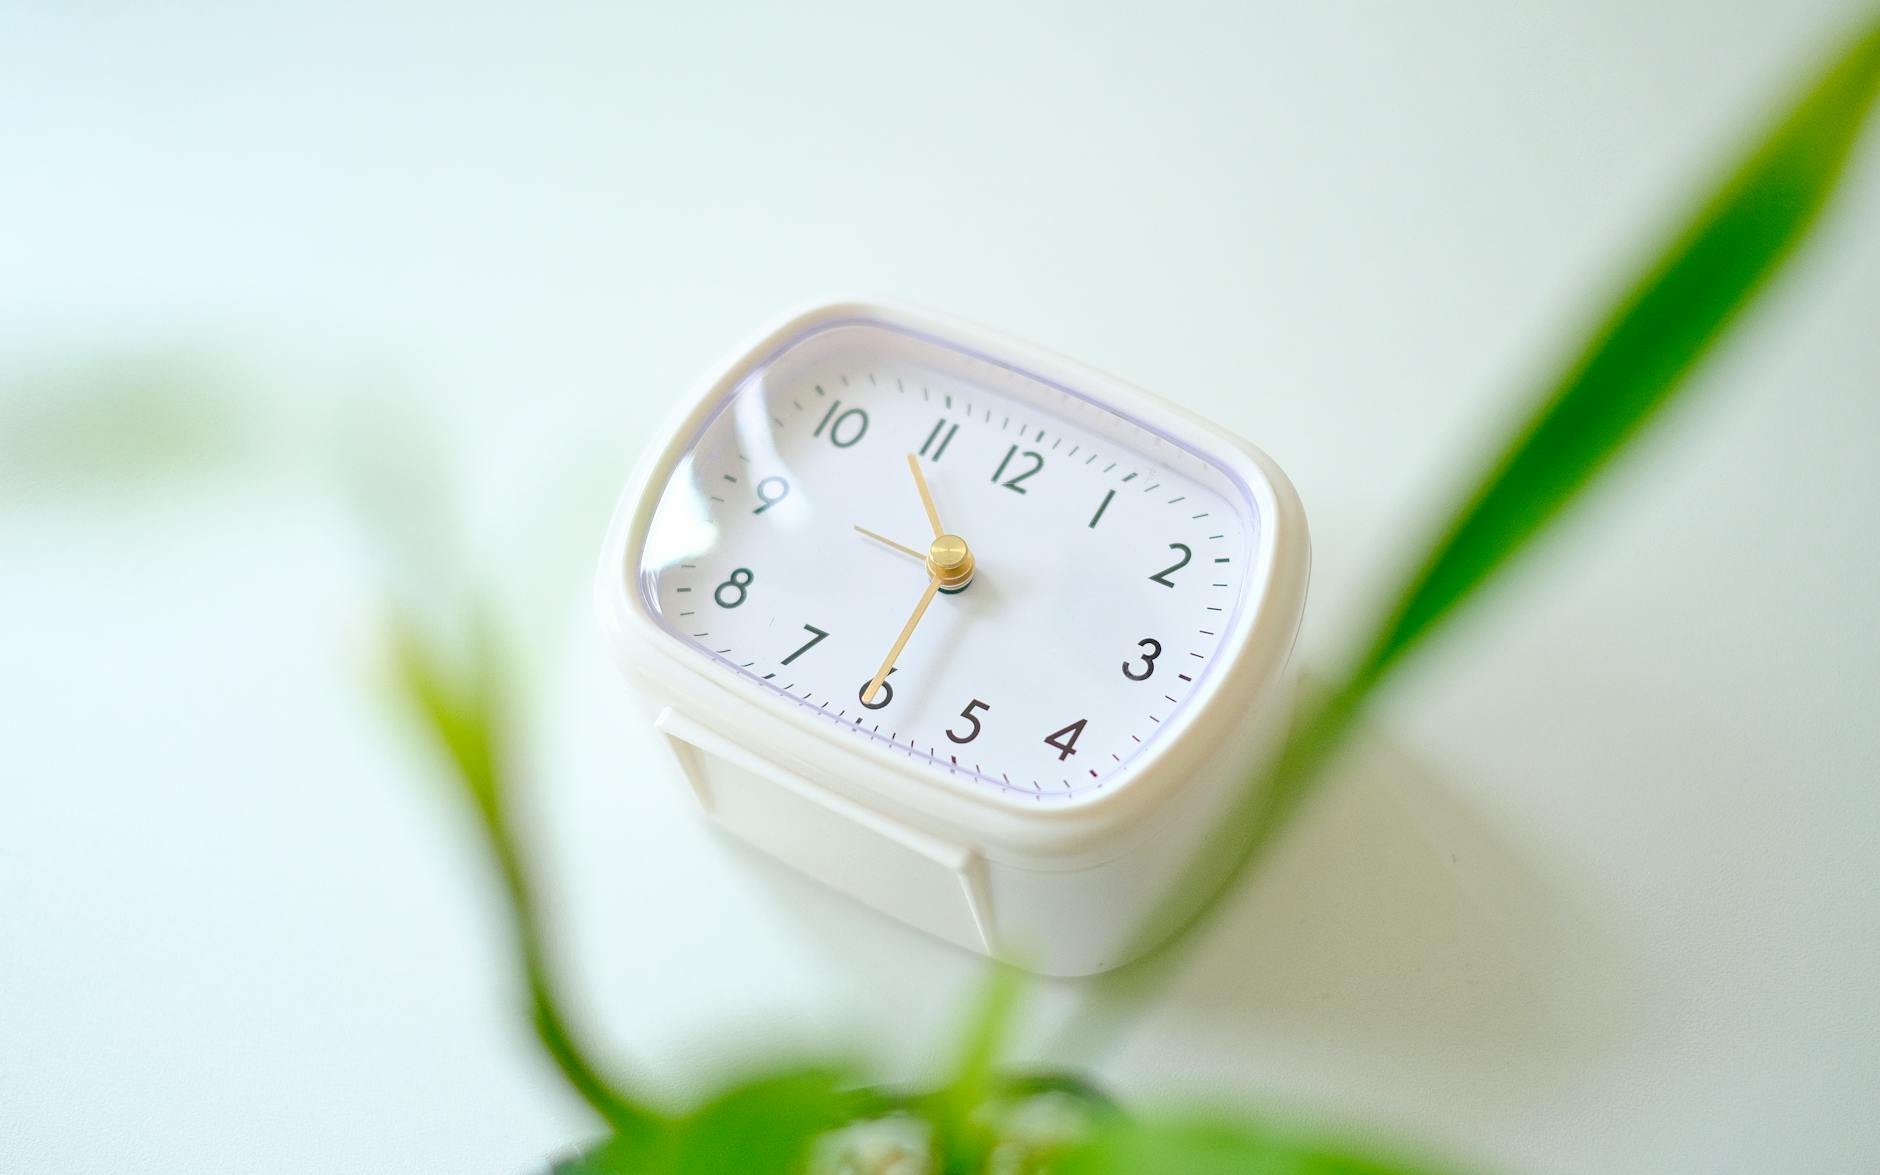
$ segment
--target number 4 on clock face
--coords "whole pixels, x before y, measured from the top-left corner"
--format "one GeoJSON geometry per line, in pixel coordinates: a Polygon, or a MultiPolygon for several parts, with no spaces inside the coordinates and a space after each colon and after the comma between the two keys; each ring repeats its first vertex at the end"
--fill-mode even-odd
{"type": "Polygon", "coordinates": [[[1076,753],[1076,743],[1083,732],[1088,720],[1081,718],[1069,725],[1048,735],[1043,741],[1059,751],[1059,760],[1063,761],[1076,753]]]}

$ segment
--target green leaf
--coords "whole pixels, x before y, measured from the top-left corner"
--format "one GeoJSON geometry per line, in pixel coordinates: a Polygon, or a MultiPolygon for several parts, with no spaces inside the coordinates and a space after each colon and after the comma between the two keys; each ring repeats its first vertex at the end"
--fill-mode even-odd
{"type": "Polygon", "coordinates": [[[551,1169],[551,1175],[649,1175],[659,1171],[664,1160],[656,1146],[649,1146],[644,1138],[613,1137],[574,1156],[555,1163],[551,1169]]]}
{"type": "Polygon", "coordinates": [[[504,663],[491,627],[472,608],[457,634],[463,647],[451,650],[450,643],[405,614],[394,620],[390,641],[396,684],[413,715],[450,762],[452,778],[477,815],[477,826],[496,872],[511,916],[515,952],[528,1000],[530,1019],[539,1043],[570,1086],[619,1134],[621,1146],[647,1146],[661,1137],[667,1125],[657,1113],[636,1103],[603,1074],[571,1027],[552,976],[541,921],[524,856],[511,831],[501,751],[508,720],[503,691],[504,663]]]}
{"type": "Polygon", "coordinates": [[[1426,1175],[1432,1169],[1394,1159],[1362,1154],[1342,1144],[1295,1137],[1257,1124],[1223,1117],[1157,1122],[1136,1121],[1119,1117],[1108,1119],[1090,1142],[1051,1166],[1050,1175],[1346,1175],[1426,1175]]]}
{"type": "MultiPolygon", "coordinates": [[[[1645,265],[1482,475],[1474,490],[1381,617],[1347,675],[1333,689],[1307,699],[1277,763],[1264,779],[1249,781],[1213,840],[1197,854],[1171,905],[1184,908],[1204,889],[1219,894],[1272,840],[1313,786],[1371,697],[1410,651],[1436,633],[1588,485],[1687,386],[1690,373],[1806,235],[1836,185],[1880,85],[1880,17],[1870,17],[1789,110],[1765,133],[1654,259],[1645,265]]],[[[1110,1037],[1125,1013],[1171,972],[1182,951],[1170,949],[1095,985],[1089,1005],[1070,1023],[1068,1037],[1086,1044],[1110,1037]]]]}
{"type": "Polygon", "coordinates": [[[155,489],[229,472],[254,455],[258,440],[253,421],[244,416],[225,372],[199,358],[173,353],[100,356],[44,370],[0,373],[0,500],[53,494],[62,499],[119,494],[141,498],[155,489]]]}
{"type": "Polygon", "coordinates": [[[496,759],[498,717],[494,657],[486,637],[474,638],[475,660],[470,665],[454,664],[440,651],[437,639],[427,636],[410,616],[400,616],[393,621],[390,639],[396,686],[427,733],[445,753],[452,769],[451,777],[486,824],[500,821],[496,759]]]}
{"type": "Polygon", "coordinates": [[[1022,974],[1014,967],[996,962],[987,966],[981,990],[962,1028],[951,1086],[971,1103],[984,1095],[994,1065],[1004,1046],[1024,983],[1022,974]]]}
{"type": "Polygon", "coordinates": [[[853,1088],[850,1076],[841,1069],[808,1065],[741,1081],[705,1102],[682,1123],[669,1170],[674,1175],[784,1175],[804,1169],[816,1138],[876,1109],[874,1097],[853,1088]]]}
{"type": "Polygon", "coordinates": [[[1023,983],[1022,975],[1008,964],[992,963],[985,969],[982,987],[960,1028],[953,1073],[946,1085],[927,1100],[927,1111],[934,1125],[945,1172],[976,1170],[987,1141],[971,1122],[972,1112],[986,1101],[992,1091],[993,1068],[1002,1053],[1023,983]]]}
{"type": "Polygon", "coordinates": [[[1271,788],[1254,820],[1255,838],[1241,864],[1266,843],[1307,792],[1374,692],[1412,649],[1431,636],[1523,549],[1689,385],[1687,377],[1808,233],[1835,187],[1880,87],[1880,18],[1873,18],[1759,141],[1619,299],[1565,370],[1555,379],[1400,592],[1344,681],[1303,713],[1272,775],[1271,788]]]}
{"type": "Polygon", "coordinates": [[[1605,321],[1546,393],[1406,588],[1356,668],[1352,681],[1360,688],[1379,679],[1526,544],[1687,385],[1685,379],[1803,238],[1834,189],[1880,84],[1880,20],[1875,20],[1847,47],[1793,108],[1782,117],[1611,310],[1605,321]]]}

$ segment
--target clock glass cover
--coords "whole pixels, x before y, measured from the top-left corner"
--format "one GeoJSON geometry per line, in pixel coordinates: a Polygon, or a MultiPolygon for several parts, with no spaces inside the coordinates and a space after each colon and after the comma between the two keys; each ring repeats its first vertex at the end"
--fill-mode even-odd
{"type": "Polygon", "coordinates": [[[1191,703],[1206,689],[1255,575],[1261,522],[1249,490],[1226,468],[1084,394],[915,331],[861,319],[816,325],[766,357],[709,413],[664,487],[636,569],[647,606],[663,628],[706,658],[841,730],[1016,798],[1061,803],[1127,784],[1132,762],[1180,730],[1191,703]],[[916,480],[924,481],[944,534],[964,540],[973,564],[965,587],[934,583],[930,552],[959,573],[957,543],[940,550],[916,480]],[[903,632],[907,638],[880,684],[869,690],[903,632]]]}

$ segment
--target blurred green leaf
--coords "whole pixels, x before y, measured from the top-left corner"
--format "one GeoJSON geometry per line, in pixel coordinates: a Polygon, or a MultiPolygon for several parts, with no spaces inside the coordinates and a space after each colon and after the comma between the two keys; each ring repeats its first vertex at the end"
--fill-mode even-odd
{"type": "Polygon", "coordinates": [[[617,1147],[645,1147],[660,1138],[667,1126],[660,1115],[634,1102],[601,1072],[571,1029],[552,980],[539,914],[523,859],[510,827],[501,751],[507,723],[503,701],[504,663],[491,627],[472,609],[456,634],[460,648],[403,614],[393,622],[391,642],[397,685],[423,728],[449,759],[453,779],[477,816],[477,826],[501,881],[511,917],[515,948],[529,1000],[531,1021],[539,1041],[567,1082],[619,1135],[617,1147]]]}
{"type": "Polygon", "coordinates": [[[1836,185],[1880,85],[1880,20],[1875,20],[1846,48],[1786,115],[1782,117],[1618,301],[1575,359],[1541,398],[1537,409],[1482,478],[1475,492],[1404,591],[1352,675],[1359,689],[1376,680],[1519,551],[1686,385],[1686,377],[1805,236],[1836,185]]]}
{"type": "Polygon", "coordinates": [[[974,1129],[971,1112],[986,1101],[992,1090],[993,1067],[1004,1046],[1024,980],[1014,967],[996,963],[987,966],[980,991],[958,1033],[957,1053],[951,1078],[928,1102],[927,1111],[937,1130],[938,1148],[944,1159],[943,1169],[948,1172],[977,1170],[987,1143],[982,1132],[974,1129]]]}
{"type": "MultiPolygon", "coordinates": [[[[1833,190],[1880,86],[1880,17],[1870,17],[1796,102],[1759,140],[1611,307],[1571,362],[1550,384],[1379,621],[1348,674],[1332,689],[1302,698],[1302,711],[1272,771],[1245,786],[1214,842],[1202,848],[1174,902],[1183,906],[1204,889],[1215,896],[1194,921],[1202,922],[1312,789],[1363,708],[1407,653],[1431,636],[1523,549],[1688,385],[1686,378],[1807,233],[1833,190]]],[[[1172,947],[1098,982],[1066,1038],[1086,1042],[1106,1040],[1128,1012],[1172,972],[1183,951],[1172,947]]]]}
{"type": "Polygon", "coordinates": [[[551,1166],[551,1175],[655,1175],[664,1159],[657,1151],[649,1147],[645,1139],[615,1137],[551,1166]]]}
{"type": "Polygon", "coordinates": [[[883,1113],[888,1107],[884,1099],[856,1087],[853,1075],[841,1067],[806,1064],[737,1079],[674,1122],[672,1128],[659,1136],[615,1137],[554,1168],[555,1175],[782,1175],[804,1171],[819,1140],[861,1118],[883,1113]]]}
{"type": "Polygon", "coordinates": [[[770,1074],[738,1084],[707,1101],[684,1121],[670,1170],[673,1175],[784,1175],[804,1169],[816,1138],[847,1123],[875,1107],[874,1098],[855,1090],[853,1076],[837,1069],[811,1066],[770,1074]]]}
{"type": "Polygon", "coordinates": [[[391,638],[396,684],[429,735],[445,753],[453,770],[453,779],[473,805],[480,819],[491,826],[500,823],[495,763],[499,705],[495,691],[496,659],[486,637],[474,637],[474,660],[467,664],[451,664],[441,652],[436,637],[427,637],[411,617],[401,617],[393,624],[391,638]]]}
{"type": "Polygon", "coordinates": [[[1272,785],[1257,814],[1255,840],[1241,864],[1268,839],[1307,791],[1374,692],[1408,652],[1432,635],[1524,548],[1688,385],[1687,377],[1804,238],[1835,188],[1880,88],[1880,17],[1871,17],[1788,111],[1772,125],[1610,309],[1575,358],[1551,384],[1401,591],[1343,682],[1304,712],[1272,774],[1272,785]]]}
{"type": "Polygon", "coordinates": [[[1431,1169],[1362,1154],[1345,1146],[1295,1137],[1254,1124],[1224,1117],[1169,1121],[1139,1121],[1118,1117],[1107,1120],[1089,1143],[1050,1167],[1051,1175],[1425,1175],[1431,1169]]]}
{"type": "Polygon", "coordinates": [[[111,355],[34,371],[8,373],[0,393],[0,488],[8,496],[126,490],[145,492],[165,484],[225,470],[241,458],[254,438],[220,372],[206,362],[176,353],[111,355]]]}
{"type": "Polygon", "coordinates": [[[1005,1042],[1023,985],[1023,976],[1015,967],[995,963],[987,968],[981,990],[963,1027],[951,1086],[975,1097],[984,1092],[995,1059],[1005,1042]]]}

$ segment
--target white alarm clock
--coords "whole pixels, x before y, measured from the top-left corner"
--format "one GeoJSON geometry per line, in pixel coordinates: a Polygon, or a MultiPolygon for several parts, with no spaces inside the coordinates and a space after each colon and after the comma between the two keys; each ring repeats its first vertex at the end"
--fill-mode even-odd
{"type": "Polygon", "coordinates": [[[1085,975],[1120,965],[1157,944],[1209,895],[1191,866],[1236,793],[1255,774],[1286,728],[1293,676],[1288,667],[1310,568],[1306,523],[1294,489],[1267,456],[1220,429],[1135,388],[1039,349],[957,322],[878,303],[840,303],[796,314],[740,352],[679,406],[634,474],[609,527],[598,575],[597,600],[610,649],[652,705],[656,727],[703,810],[727,831],[858,900],[955,944],[1052,975],[1085,975]]]}

